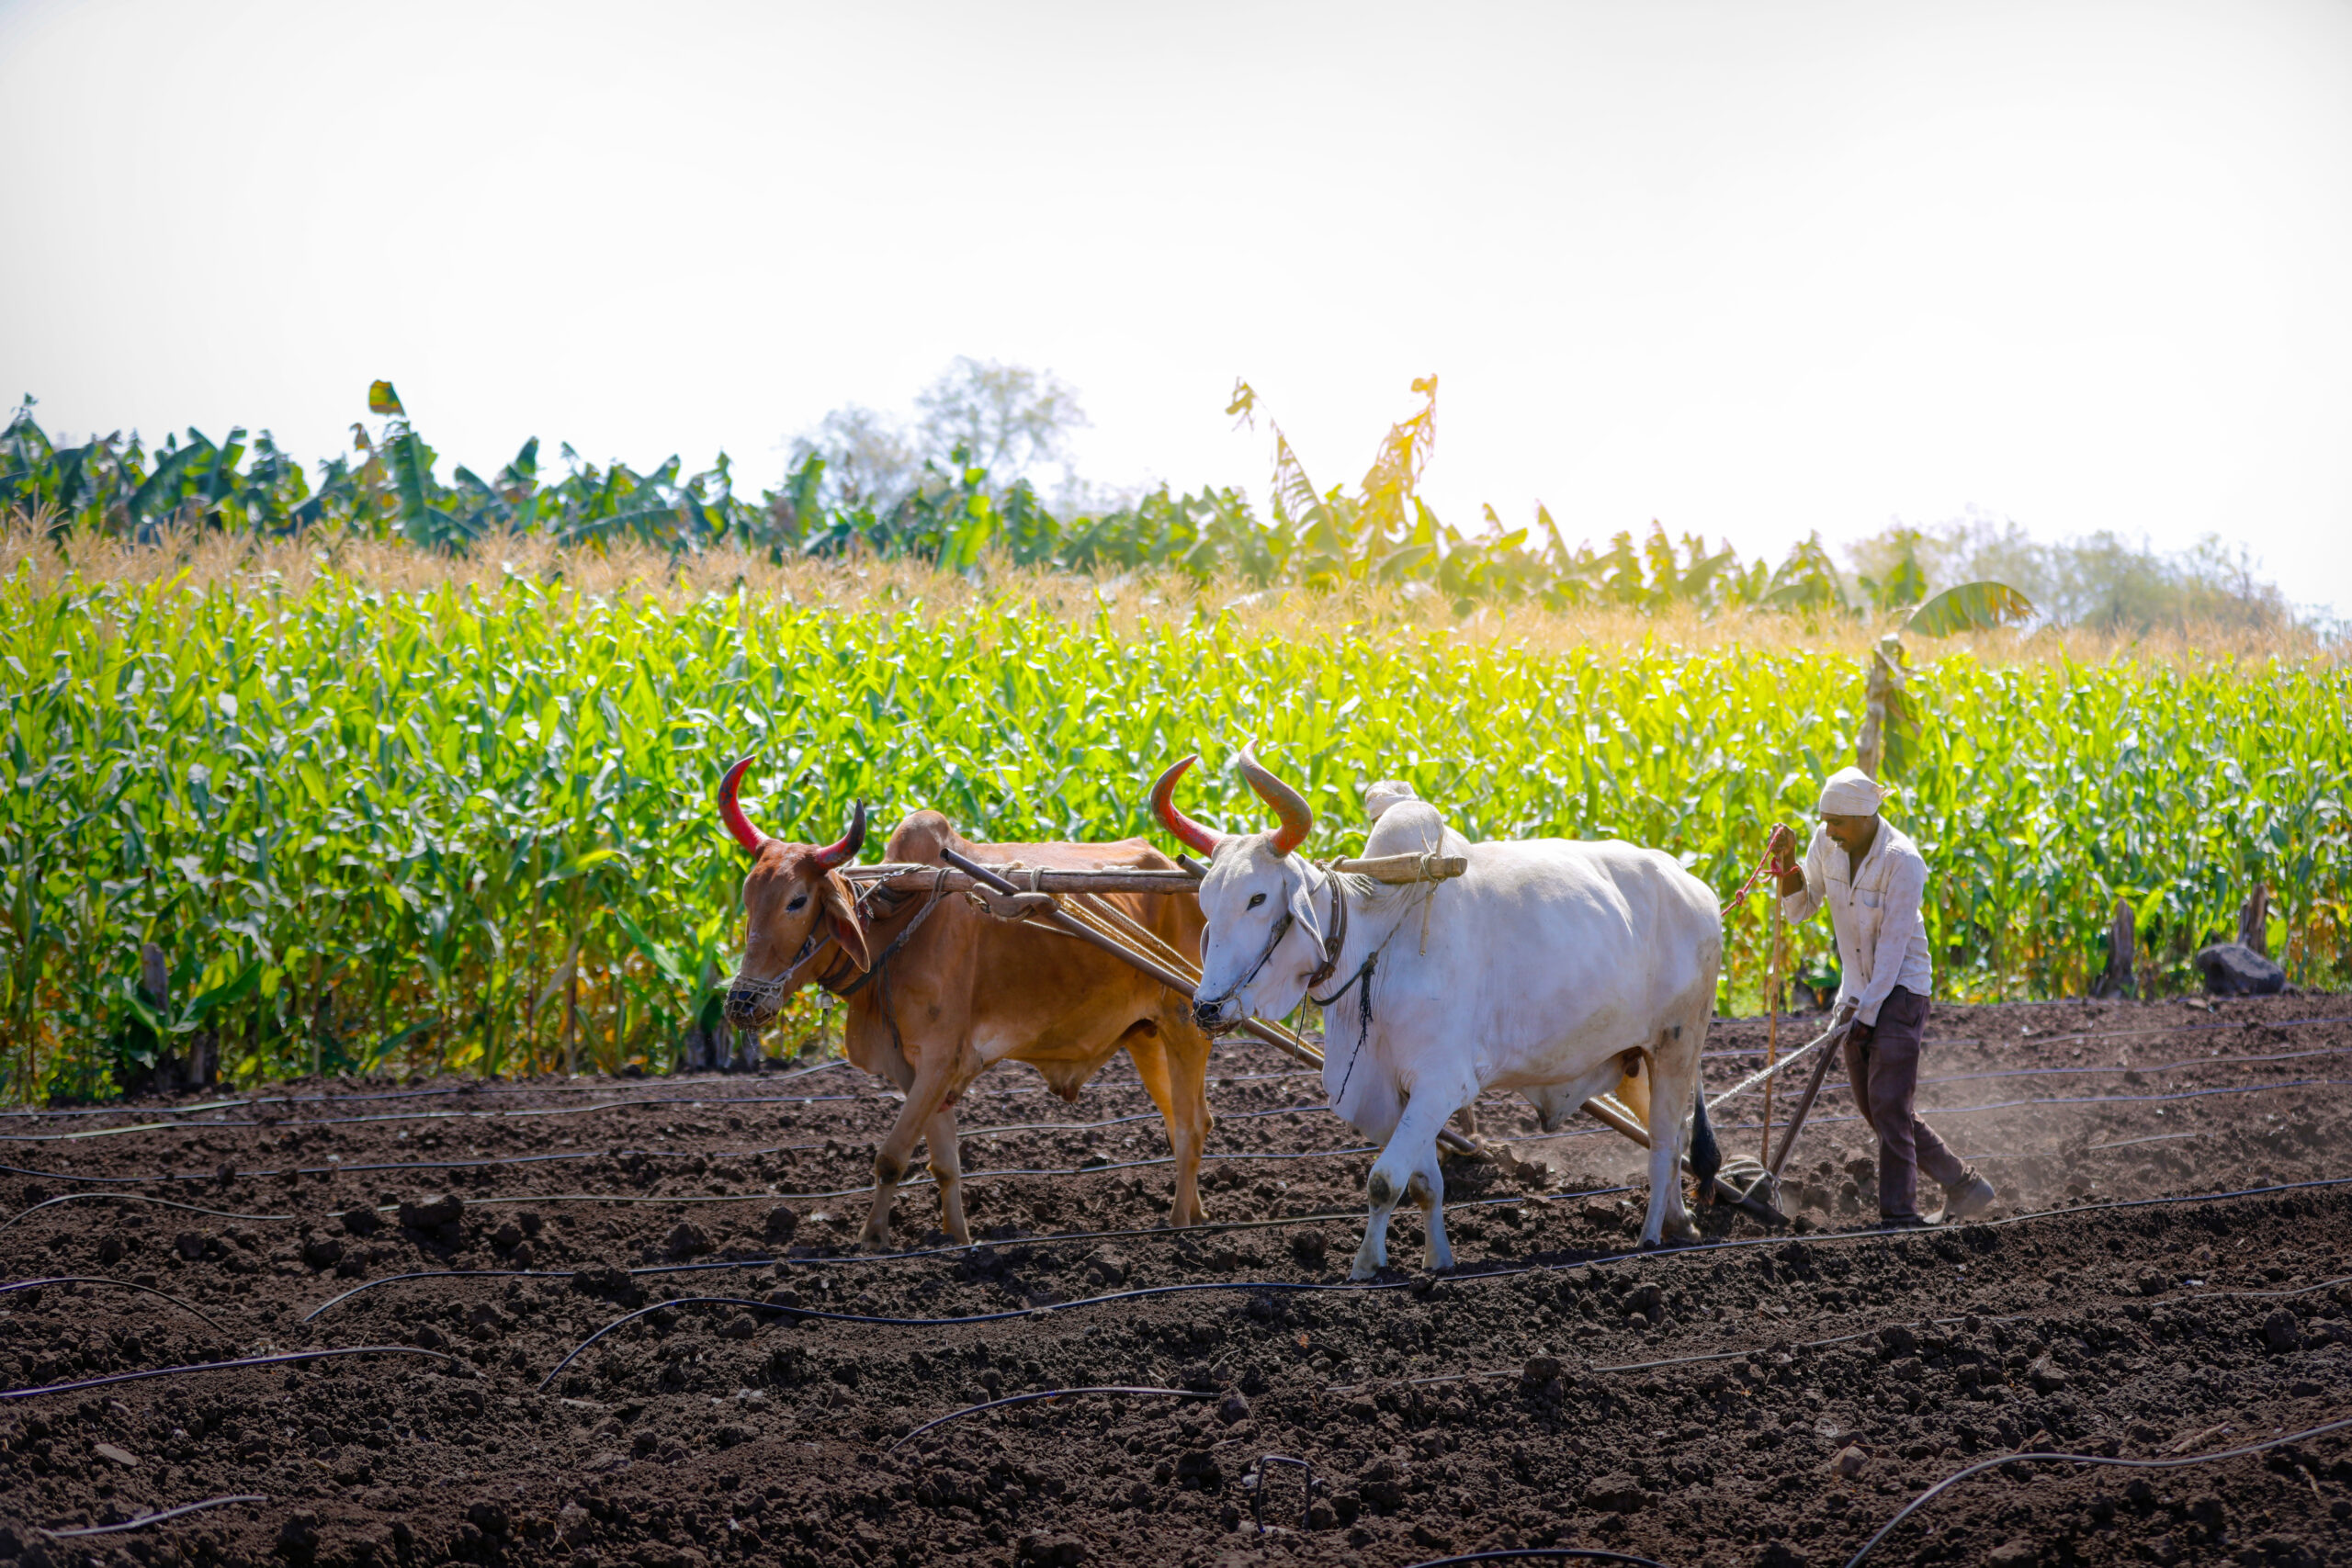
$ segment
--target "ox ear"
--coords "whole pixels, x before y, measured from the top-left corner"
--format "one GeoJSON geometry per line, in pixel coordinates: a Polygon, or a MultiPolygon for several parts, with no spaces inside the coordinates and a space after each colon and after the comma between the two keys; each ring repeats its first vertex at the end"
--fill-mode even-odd
{"type": "Polygon", "coordinates": [[[862,974],[872,967],[871,951],[854,897],[839,873],[827,873],[820,885],[820,900],[829,935],[862,974]]]}
{"type": "Polygon", "coordinates": [[[1288,908],[1296,925],[1306,932],[1320,954],[1324,950],[1325,939],[1321,919],[1305,878],[1301,876],[1290,893],[1288,908]]]}

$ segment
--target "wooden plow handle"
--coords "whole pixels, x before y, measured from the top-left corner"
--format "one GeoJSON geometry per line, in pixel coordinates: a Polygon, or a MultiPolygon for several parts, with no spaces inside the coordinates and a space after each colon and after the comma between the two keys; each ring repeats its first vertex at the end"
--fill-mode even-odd
{"type": "Polygon", "coordinates": [[[1804,1091],[1793,1110],[1780,1146],[1768,1164],[1768,1173],[1777,1182],[1791,1154],[1806,1118],[1825,1081],[1830,1063],[1840,1048],[1850,1022],[1833,1031],[1821,1043],[1823,1047],[1804,1091]]]}

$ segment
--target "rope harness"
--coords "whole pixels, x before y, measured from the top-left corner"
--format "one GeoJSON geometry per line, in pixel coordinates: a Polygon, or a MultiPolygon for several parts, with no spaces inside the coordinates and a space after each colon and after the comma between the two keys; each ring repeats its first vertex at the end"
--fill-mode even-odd
{"type": "MultiPolygon", "coordinates": [[[[876,1000],[902,1059],[905,1055],[903,1040],[888,1004],[887,976],[888,964],[914,936],[940,903],[951,868],[940,867],[922,906],[863,972],[852,977],[855,961],[821,926],[813,926],[792,962],[780,975],[766,980],[750,980],[739,971],[728,984],[729,997],[746,996],[765,1010],[773,1011],[804,968],[831,944],[835,959],[814,977],[818,985],[844,1002],[869,985],[879,985],[876,1000]]],[[[877,882],[856,896],[853,912],[861,925],[868,926],[893,917],[907,896],[877,882]]]]}
{"type": "Polygon", "coordinates": [[[817,955],[826,940],[813,926],[793,960],[782,973],[770,979],[754,981],[746,977],[740,969],[729,980],[727,987],[730,1000],[737,995],[747,995],[771,1012],[779,1002],[785,990],[791,986],[800,970],[817,955]]]}
{"type": "MultiPolygon", "coordinates": [[[[889,1003],[887,972],[890,960],[902,950],[940,905],[951,869],[944,866],[938,870],[924,903],[863,974],[842,985],[845,976],[831,969],[818,977],[819,985],[845,1002],[870,984],[876,986],[876,1006],[889,1028],[893,1043],[902,1062],[906,1060],[905,1043],[889,1003]]],[[[883,907],[878,918],[887,919],[896,913],[896,902],[902,897],[878,883],[858,900],[858,918],[865,920],[867,898],[883,907]]]]}
{"type": "MultiPolygon", "coordinates": [[[[1320,867],[1332,892],[1334,933],[1328,942],[1325,963],[1309,977],[1306,998],[1319,1008],[1327,1008],[1344,998],[1351,989],[1356,990],[1359,1019],[1356,1037],[1338,1090],[1329,1100],[1333,1108],[1342,1103],[1365,1043],[1374,1017],[1371,995],[1378,958],[1404,924],[1402,916],[1387,936],[1371,948],[1356,973],[1327,996],[1314,996],[1314,987],[1325,982],[1336,969],[1346,934],[1348,904],[1343,895],[1342,874],[1328,866],[1320,867]]],[[[1421,950],[1425,956],[1429,912],[1442,879],[1433,874],[1436,851],[1422,854],[1422,877],[1414,886],[1420,889],[1421,950]]]]}
{"type": "MultiPolygon", "coordinates": [[[[1272,928],[1269,939],[1256,961],[1245,975],[1224,991],[1204,1002],[1196,998],[1195,1008],[1219,1008],[1238,991],[1252,983],[1270,961],[1273,953],[1295,922],[1294,913],[1286,908],[1272,928]]],[[[1327,973],[1334,961],[1327,956],[1326,965],[1317,973],[1327,973]]]]}
{"type": "Polygon", "coordinates": [[[1373,1014],[1371,1000],[1371,987],[1378,956],[1385,943],[1370,951],[1355,976],[1327,997],[1308,997],[1317,1006],[1326,1008],[1342,998],[1351,987],[1359,990],[1359,1029],[1339,1090],[1331,1098],[1330,1103],[1335,1107],[1342,1101],[1355,1066],[1366,1041],[1373,1014]]]}
{"type": "Polygon", "coordinates": [[[1736,891],[1719,907],[1719,913],[1727,914],[1746,899],[1767,873],[1771,860],[1771,848],[1768,839],[1767,846],[1756,867],[1736,891]]]}

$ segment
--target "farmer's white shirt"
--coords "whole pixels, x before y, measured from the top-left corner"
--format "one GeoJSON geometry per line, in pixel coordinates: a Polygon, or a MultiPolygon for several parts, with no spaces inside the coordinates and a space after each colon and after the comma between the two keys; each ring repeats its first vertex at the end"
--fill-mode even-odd
{"type": "Polygon", "coordinates": [[[1782,909],[1792,921],[1807,919],[1826,902],[1830,909],[1841,963],[1840,1001],[1858,1001],[1857,1019],[1865,1025],[1875,1025],[1882,1004],[1897,985],[1925,998],[1931,991],[1932,967],[1922,910],[1927,872],[1924,859],[1911,840],[1882,817],[1871,848],[1858,867],[1850,867],[1847,852],[1817,825],[1803,863],[1805,888],[1782,899],[1782,909]]]}

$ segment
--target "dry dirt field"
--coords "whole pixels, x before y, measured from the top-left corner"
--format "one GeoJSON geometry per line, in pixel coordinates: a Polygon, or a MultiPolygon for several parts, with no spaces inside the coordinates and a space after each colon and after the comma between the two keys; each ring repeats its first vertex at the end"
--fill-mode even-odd
{"type": "MultiPolygon", "coordinates": [[[[1951,1232],[1871,1234],[1867,1143],[1842,1087],[1826,1093],[1797,1158],[1801,1235],[1736,1222],[1708,1246],[1633,1251],[1637,1153],[1599,1129],[1515,1145],[1525,1166],[1453,1168],[1447,1196],[1460,1269],[1427,1277],[1409,1208],[1391,1234],[1396,1272],[1348,1287],[1369,1155],[1287,1060],[1250,1044],[1220,1050],[1204,1231],[1159,1230],[1171,1182],[1158,1120],[1124,1062],[1067,1105],[1022,1067],[984,1077],[962,1112],[976,1248],[945,1248],[927,1187],[901,1192],[895,1258],[845,1257],[891,1097],[848,1067],[650,1081],[292,1085],[266,1095],[0,1118],[0,1271],[9,1282],[85,1276],[0,1295],[0,1558],[28,1563],[492,1563],[703,1568],[714,1563],[1409,1564],[1507,1546],[1600,1547],[1682,1568],[1842,1563],[1912,1496],[1974,1460],[2028,1448],[2139,1458],[2220,1451],[2352,1416],[2352,998],[2305,995],[2214,1005],[2086,1003],[1939,1009],[1929,1027],[1925,1114],[2003,1189],[1992,1215],[1951,1232]],[[356,1354],[40,1392],[109,1375],[324,1348],[356,1354]],[[1175,1390],[1023,1403],[913,1431],[966,1405],[1036,1390],[1102,1385],[1175,1390]],[[128,1531],[51,1535],[237,1494],[255,1497],[128,1531]]],[[[1896,1528],[1869,1562],[2023,1564],[2352,1562],[2352,1427],[2233,1460],[2156,1471],[2018,1463],[1966,1481],[1896,1528]]],[[[1710,1035],[1717,1090],[1756,1064],[1763,1024],[1739,1020],[1710,1035]]],[[[1719,1117],[1729,1152],[1755,1153],[1757,1100],[1719,1117]]],[[[1533,1131],[1510,1100],[1484,1108],[1488,1136],[1533,1131]]]]}

